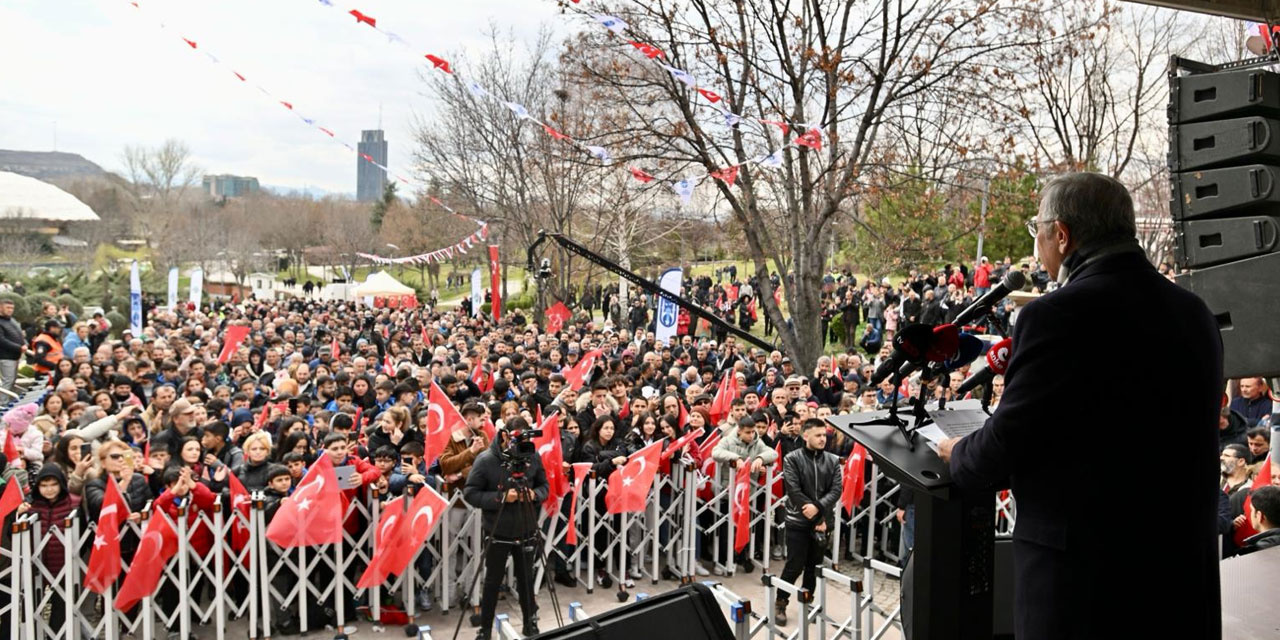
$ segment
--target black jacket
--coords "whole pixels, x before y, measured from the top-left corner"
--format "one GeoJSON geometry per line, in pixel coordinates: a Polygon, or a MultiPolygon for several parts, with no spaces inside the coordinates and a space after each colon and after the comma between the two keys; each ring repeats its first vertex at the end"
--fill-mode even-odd
{"type": "Polygon", "coordinates": [[[1069,283],[1024,306],[1015,326],[1003,400],[983,428],[962,439],[952,451],[951,479],[964,490],[1013,488],[1019,514],[1014,532],[1015,634],[1021,638],[1159,637],[1220,638],[1221,624],[1217,537],[1219,474],[1218,420],[1223,383],[1222,346],[1216,322],[1202,300],[1159,275],[1135,244],[1090,257],[1074,254],[1065,261],[1074,271],[1069,283]],[[1143,493],[1142,510],[1164,515],[1160,534],[1127,544],[1115,544],[1115,518],[1099,517],[1100,496],[1114,495],[1116,486],[1100,443],[1133,438],[1153,424],[1170,437],[1156,439],[1151,457],[1163,463],[1160,491],[1143,493]],[[1154,371],[1167,383],[1159,402],[1134,402],[1127,384],[1150,379],[1154,371]],[[1121,351],[1089,330],[1101,310],[1105,310],[1109,334],[1120,337],[1121,351]]]}
{"type": "Polygon", "coordinates": [[[526,475],[528,486],[534,493],[533,502],[503,502],[507,489],[512,487],[511,476],[501,463],[500,438],[495,438],[489,449],[479,454],[474,462],[463,490],[463,496],[467,503],[482,510],[482,525],[485,531],[496,538],[504,540],[519,540],[530,536],[536,531],[539,513],[549,492],[549,488],[541,458],[535,455],[530,456],[526,475]]]}
{"type": "MultiPolygon", "coordinates": [[[[119,487],[130,512],[141,512],[153,496],[145,474],[134,472],[128,485],[119,487]]],[[[88,521],[96,523],[100,514],[106,491],[106,478],[104,474],[84,484],[82,506],[88,521]]],[[[138,539],[131,528],[121,525],[120,549],[124,557],[131,558],[138,545],[138,539]]]]}
{"type": "Polygon", "coordinates": [[[1240,555],[1244,555],[1268,548],[1280,546],[1280,529],[1272,529],[1270,530],[1256,534],[1245,539],[1239,553],[1240,555]]]}
{"type": "Polygon", "coordinates": [[[232,470],[237,478],[248,491],[259,491],[265,489],[268,483],[267,478],[268,467],[272,464],[269,458],[260,463],[255,463],[251,462],[246,459],[243,465],[238,468],[232,470]]]}
{"type": "Polygon", "coordinates": [[[26,344],[25,335],[16,320],[11,317],[0,318],[0,360],[18,360],[21,354],[21,350],[26,344]]]}
{"type": "Polygon", "coordinates": [[[787,498],[787,505],[785,521],[788,527],[808,529],[816,525],[819,519],[827,522],[828,527],[832,527],[835,508],[842,494],[840,462],[837,457],[829,452],[812,450],[805,446],[786,455],[783,461],[783,480],[787,498]],[[802,512],[803,507],[811,502],[819,507],[819,514],[813,519],[806,518],[802,512]]]}

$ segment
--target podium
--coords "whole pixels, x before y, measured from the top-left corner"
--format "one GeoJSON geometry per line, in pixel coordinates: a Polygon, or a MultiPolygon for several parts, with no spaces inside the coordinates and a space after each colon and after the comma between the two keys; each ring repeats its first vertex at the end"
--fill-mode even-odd
{"type": "Polygon", "coordinates": [[[898,426],[884,424],[888,411],[826,417],[831,425],[865,447],[878,466],[901,485],[915,491],[915,546],[902,580],[902,620],[907,640],[991,640],[993,634],[995,496],[993,491],[961,492],[951,481],[948,467],[928,445],[925,437],[917,435],[913,447],[898,426]]]}

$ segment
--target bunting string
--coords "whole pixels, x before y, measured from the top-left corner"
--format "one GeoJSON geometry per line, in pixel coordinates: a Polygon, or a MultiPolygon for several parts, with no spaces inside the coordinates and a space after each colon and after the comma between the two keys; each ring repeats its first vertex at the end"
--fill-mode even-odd
{"type": "MultiPolygon", "coordinates": [[[[726,107],[721,96],[698,82],[693,75],[682,69],[666,64],[666,53],[631,30],[630,26],[619,18],[602,14],[592,14],[574,7],[569,7],[577,13],[590,18],[597,24],[623,40],[646,59],[660,66],[674,78],[692,89],[706,104],[720,114],[726,126],[732,128],[749,121],[779,127],[784,142],[794,127],[785,121],[772,121],[735,114],[726,107]]],[[[494,100],[509,109],[517,119],[527,120],[539,126],[553,139],[561,141],[589,154],[606,166],[624,166],[613,162],[613,156],[605,147],[588,144],[551,126],[548,122],[535,116],[523,105],[506,99],[475,81],[466,78],[447,60],[435,53],[426,53],[421,56],[437,70],[454,77],[476,98],[494,100]]],[[[788,148],[808,147],[816,151],[822,147],[821,127],[807,124],[800,127],[807,130],[777,149],[743,162],[672,182],[669,186],[685,205],[691,201],[696,186],[707,178],[721,180],[729,187],[734,187],[740,168],[750,164],[772,169],[781,168],[783,160],[783,151],[788,148]]],[[[389,43],[396,43],[413,51],[416,57],[420,50],[406,39],[378,24],[377,18],[359,9],[339,5],[332,0],[316,0],[321,4],[350,15],[356,26],[364,25],[383,35],[389,43]]],[[[631,176],[643,185],[658,179],[640,166],[625,165],[631,176]]]]}
{"type": "MultiPolygon", "coordinates": [[[[358,147],[338,135],[332,128],[324,126],[317,119],[307,116],[294,102],[281,98],[236,69],[228,65],[198,41],[180,33],[176,36],[192,51],[201,55],[214,65],[227,69],[239,82],[255,89],[277,105],[287,110],[302,122],[371,164],[381,169],[398,182],[412,188],[415,184],[397,173],[385,164],[377,162],[371,155],[359,152],[358,147]]],[[[483,231],[487,237],[487,222],[459,213],[434,196],[428,196],[428,200],[454,216],[477,224],[479,228],[476,233],[483,231]]],[[[157,21],[158,28],[168,33],[175,32],[163,21],[157,21]]],[[[139,2],[130,0],[128,4],[142,14],[143,9],[139,2]]],[[[454,250],[463,245],[464,240],[448,248],[454,250]]],[[[423,172],[440,181],[441,179],[423,168],[423,172]]]]}

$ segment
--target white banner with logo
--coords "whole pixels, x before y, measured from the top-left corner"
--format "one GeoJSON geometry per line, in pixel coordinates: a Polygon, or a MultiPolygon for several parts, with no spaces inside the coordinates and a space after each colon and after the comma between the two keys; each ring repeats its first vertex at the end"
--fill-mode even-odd
{"type": "MultiPolygon", "coordinates": [[[[678,305],[660,296],[657,302],[657,311],[655,335],[657,344],[666,344],[676,336],[679,312],[678,305]]],[[[682,268],[677,267],[666,270],[659,279],[660,289],[679,296],[682,280],[682,268]]]]}

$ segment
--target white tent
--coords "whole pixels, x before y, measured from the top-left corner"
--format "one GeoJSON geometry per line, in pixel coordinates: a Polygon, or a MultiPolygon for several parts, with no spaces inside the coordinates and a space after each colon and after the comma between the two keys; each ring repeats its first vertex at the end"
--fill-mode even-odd
{"type": "Polygon", "coordinates": [[[401,283],[385,271],[380,271],[369,275],[365,282],[356,288],[355,293],[356,297],[388,297],[412,295],[416,293],[414,289],[401,283]]]}

